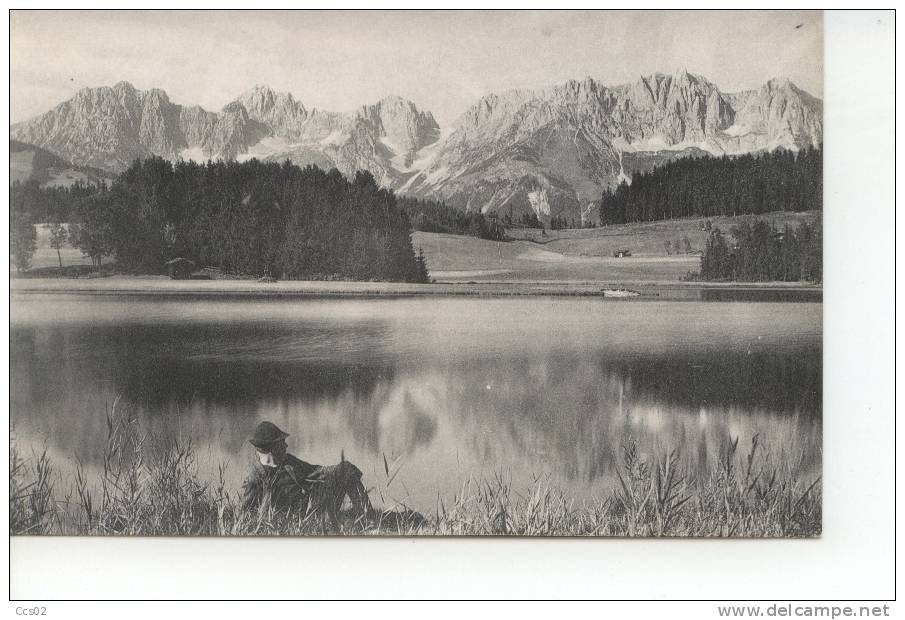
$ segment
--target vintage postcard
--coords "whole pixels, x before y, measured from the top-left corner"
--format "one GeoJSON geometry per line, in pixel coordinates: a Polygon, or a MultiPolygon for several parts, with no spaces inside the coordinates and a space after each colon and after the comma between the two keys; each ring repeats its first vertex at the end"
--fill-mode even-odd
{"type": "Polygon", "coordinates": [[[450,11],[20,11],[10,16],[10,536],[374,536],[817,537],[822,532],[823,291],[823,14],[818,11],[594,12],[450,11]]]}

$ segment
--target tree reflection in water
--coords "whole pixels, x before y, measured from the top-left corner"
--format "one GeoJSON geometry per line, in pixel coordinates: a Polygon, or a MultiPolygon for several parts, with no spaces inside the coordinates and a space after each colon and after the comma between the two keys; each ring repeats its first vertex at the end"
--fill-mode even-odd
{"type": "Polygon", "coordinates": [[[432,508],[437,495],[453,494],[465,476],[505,470],[518,482],[547,473],[577,497],[609,487],[625,438],[633,437],[647,455],[677,446],[694,473],[702,477],[727,437],[740,437],[741,447],[759,433],[761,446],[795,450],[804,471],[820,472],[822,362],[818,326],[815,337],[733,340],[733,326],[725,328],[730,346],[720,346],[718,334],[702,344],[678,337],[674,346],[632,346],[620,336],[615,343],[596,332],[582,338],[508,340],[487,334],[485,341],[450,344],[434,331],[411,336],[397,320],[381,320],[379,316],[355,321],[277,321],[246,324],[103,324],[12,326],[11,417],[18,440],[49,445],[53,454],[100,466],[108,409],[119,396],[118,413],[134,417],[156,440],[192,436],[213,476],[219,462],[230,461],[229,480],[238,486],[251,456],[245,439],[258,422],[267,418],[290,433],[290,449],[309,462],[338,462],[341,453],[361,467],[369,480],[384,479],[384,456],[403,465],[398,478],[415,507],[432,508]]]}

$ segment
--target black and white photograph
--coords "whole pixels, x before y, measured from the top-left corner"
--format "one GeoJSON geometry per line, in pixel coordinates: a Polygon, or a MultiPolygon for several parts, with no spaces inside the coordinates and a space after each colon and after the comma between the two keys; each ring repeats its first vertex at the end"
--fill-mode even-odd
{"type": "Polygon", "coordinates": [[[895,12],[890,10],[654,9],[388,6],[332,8],[306,3],[272,6],[8,8],[8,247],[9,617],[127,618],[366,615],[371,618],[584,616],[628,618],[895,617],[897,549],[895,12]]]}
{"type": "Polygon", "coordinates": [[[460,11],[21,11],[10,13],[9,225],[10,229],[10,535],[187,537],[304,536],[819,538],[823,527],[823,131],[824,25],[821,11],[460,11]]]}

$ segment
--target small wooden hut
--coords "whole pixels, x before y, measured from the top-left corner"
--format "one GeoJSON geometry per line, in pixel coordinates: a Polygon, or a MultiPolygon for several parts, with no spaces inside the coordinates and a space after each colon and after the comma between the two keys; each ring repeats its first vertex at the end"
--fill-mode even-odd
{"type": "Polygon", "coordinates": [[[170,278],[175,280],[184,279],[190,279],[195,268],[195,264],[193,261],[180,257],[178,257],[166,262],[166,264],[170,278]]]}

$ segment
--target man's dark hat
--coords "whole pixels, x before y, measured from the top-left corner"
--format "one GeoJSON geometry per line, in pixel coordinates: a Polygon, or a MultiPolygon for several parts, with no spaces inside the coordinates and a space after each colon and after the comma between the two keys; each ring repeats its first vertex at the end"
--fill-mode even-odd
{"type": "Polygon", "coordinates": [[[265,421],[258,424],[253,437],[248,441],[257,448],[266,449],[276,442],[290,435],[284,432],[271,422],[265,421]]]}

